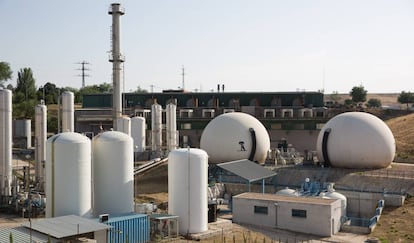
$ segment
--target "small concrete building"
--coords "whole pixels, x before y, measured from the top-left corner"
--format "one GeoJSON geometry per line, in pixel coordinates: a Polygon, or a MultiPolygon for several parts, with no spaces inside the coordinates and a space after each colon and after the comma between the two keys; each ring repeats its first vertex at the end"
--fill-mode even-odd
{"type": "Polygon", "coordinates": [[[233,222],[283,229],[304,233],[325,236],[331,236],[335,234],[340,230],[341,224],[341,201],[338,199],[328,199],[317,197],[298,197],[272,194],[250,193],[243,193],[233,197],[233,222]]]}

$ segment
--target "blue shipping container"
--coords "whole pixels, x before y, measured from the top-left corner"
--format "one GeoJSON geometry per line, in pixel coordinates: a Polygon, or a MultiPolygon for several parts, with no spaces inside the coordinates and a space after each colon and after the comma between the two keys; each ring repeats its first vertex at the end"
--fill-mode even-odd
{"type": "Polygon", "coordinates": [[[108,241],[112,243],[123,243],[127,242],[132,243],[144,243],[150,241],[150,224],[148,215],[142,214],[127,214],[129,215],[115,216],[109,215],[109,221],[103,222],[113,227],[108,231],[108,241]]]}

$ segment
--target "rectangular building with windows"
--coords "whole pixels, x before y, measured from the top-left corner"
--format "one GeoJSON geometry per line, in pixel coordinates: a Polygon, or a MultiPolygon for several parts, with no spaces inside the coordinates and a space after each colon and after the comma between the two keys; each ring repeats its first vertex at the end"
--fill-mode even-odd
{"type": "Polygon", "coordinates": [[[317,197],[300,197],[272,194],[250,193],[243,193],[233,197],[233,222],[240,223],[291,230],[292,231],[323,236],[331,236],[335,234],[340,230],[341,224],[341,201],[338,199],[329,199],[317,197]]]}

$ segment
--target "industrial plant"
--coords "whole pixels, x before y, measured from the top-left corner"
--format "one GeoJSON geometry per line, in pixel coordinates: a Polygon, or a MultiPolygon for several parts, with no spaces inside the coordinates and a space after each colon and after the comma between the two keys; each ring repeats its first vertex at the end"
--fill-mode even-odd
{"type": "Polygon", "coordinates": [[[413,167],[393,162],[396,149],[394,136],[386,124],[373,114],[357,111],[342,113],[325,108],[323,92],[226,92],[222,90],[194,93],[183,90],[168,90],[158,93],[121,93],[121,64],[124,60],[120,46],[120,18],[125,12],[120,4],[111,4],[108,13],[112,18],[112,47],[110,61],[113,66],[113,93],[84,95],[81,108],[74,109],[74,93],[66,91],[59,98],[59,133],[47,137],[47,107],[42,102],[35,107],[34,147],[32,141],[30,121],[12,121],[12,91],[0,88],[0,169],[1,209],[29,219],[20,226],[12,228],[0,228],[0,242],[8,242],[10,234],[18,242],[148,242],[165,238],[199,240],[231,231],[232,223],[313,235],[319,237],[332,237],[341,232],[368,234],[373,231],[380,220],[383,208],[387,206],[403,206],[406,196],[414,194],[413,178],[386,177],[396,169],[413,171],[413,167]],[[145,186],[137,183],[137,177],[145,171],[150,174],[152,168],[167,164],[168,204],[164,210],[152,202],[137,202],[137,187],[145,186]],[[23,172],[12,160],[13,134],[25,141],[27,150],[34,150],[34,164],[25,163],[23,172]]]}

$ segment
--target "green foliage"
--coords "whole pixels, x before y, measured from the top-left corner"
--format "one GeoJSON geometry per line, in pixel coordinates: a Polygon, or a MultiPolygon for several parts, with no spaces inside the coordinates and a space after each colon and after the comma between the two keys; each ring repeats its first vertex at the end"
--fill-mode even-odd
{"type": "Polygon", "coordinates": [[[11,79],[12,73],[10,66],[7,62],[0,62],[0,87],[4,87],[4,82],[10,79],[11,79]]]}
{"type": "Polygon", "coordinates": [[[366,100],[367,92],[362,85],[358,86],[354,86],[350,92],[350,96],[352,97],[352,101],[355,103],[359,103],[367,101],[366,100]]]}
{"type": "Polygon", "coordinates": [[[381,100],[374,98],[370,98],[372,99],[369,99],[367,103],[367,107],[372,108],[378,108],[382,106],[381,100]]]}
{"type": "Polygon", "coordinates": [[[49,82],[42,86],[37,90],[37,97],[39,97],[39,101],[41,99],[43,99],[46,105],[53,104],[57,104],[58,102],[58,98],[60,94],[61,90],[54,84],[49,82]]]}
{"type": "Polygon", "coordinates": [[[25,98],[25,100],[36,99],[36,92],[35,79],[34,79],[32,70],[29,68],[23,68],[18,72],[17,85],[15,91],[16,92],[20,92],[24,94],[25,98]]]}
{"type": "Polygon", "coordinates": [[[10,232],[9,237],[9,243],[13,243],[14,242],[12,232],[10,232]]]}
{"type": "Polygon", "coordinates": [[[350,107],[353,105],[353,101],[350,99],[345,99],[344,102],[345,106],[350,107]]]}
{"type": "Polygon", "coordinates": [[[82,96],[85,94],[95,94],[108,93],[112,92],[112,85],[107,83],[103,83],[103,84],[96,85],[86,86],[85,87],[80,89],[79,92],[75,93],[75,103],[81,103],[82,101],[82,96]]]}
{"type": "Polygon", "coordinates": [[[409,106],[409,103],[414,103],[414,94],[412,94],[412,93],[408,91],[409,92],[402,91],[398,97],[398,102],[402,104],[406,104],[408,110],[409,106]]]}

